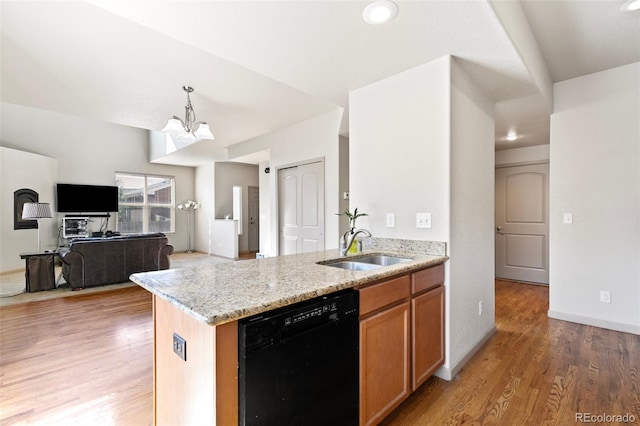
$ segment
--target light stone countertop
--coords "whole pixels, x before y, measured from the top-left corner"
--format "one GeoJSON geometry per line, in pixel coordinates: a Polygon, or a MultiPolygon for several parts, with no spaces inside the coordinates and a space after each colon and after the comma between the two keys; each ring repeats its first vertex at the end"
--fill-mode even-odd
{"type": "MultiPolygon", "coordinates": [[[[337,250],[213,264],[205,264],[182,268],[133,274],[130,279],[152,293],[166,300],[199,320],[211,325],[221,324],[344,289],[351,288],[393,276],[429,267],[446,261],[448,256],[372,249],[365,251],[362,255],[385,254],[413,259],[407,262],[366,271],[353,271],[317,264],[328,260],[341,259],[337,250]]],[[[347,256],[355,259],[361,255],[347,256]]]]}

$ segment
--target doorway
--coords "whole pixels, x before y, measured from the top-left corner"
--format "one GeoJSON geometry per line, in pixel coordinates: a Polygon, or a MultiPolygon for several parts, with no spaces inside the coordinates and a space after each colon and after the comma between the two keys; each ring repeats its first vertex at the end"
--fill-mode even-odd
{"type": "Polygon", "coordinates": [[[279,238],[279,254],[283,255],[324,250],[324,161],[316,161],[278,170],[278,216],[279,238]]]}
{"type": "Polygon", "coordinates": [[[259,188],[254,186],[249,186],[248,189],[248,252],[259,252],[259,237],[260,233],[259,226],[259,188]]]}
{"type": "Polygon", "coordinates": [[[496,278],[544,284],[549,284],[549,237],[548,213],[549,163],[509,167],[496,169],[495,178],[495,220],[496,230],[495,251],[495,263],[496,278]]]}

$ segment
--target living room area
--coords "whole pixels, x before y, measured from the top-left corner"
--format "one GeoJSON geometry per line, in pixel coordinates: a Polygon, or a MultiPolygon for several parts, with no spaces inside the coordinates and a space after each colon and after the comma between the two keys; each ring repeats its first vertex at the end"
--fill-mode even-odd
{"type": "MultiPolygon", "coordinates": [[[[164,223],[139,224],[137,233],[162,232],[171,251],[164,254],[166,265],[159,265],[157,249],[149,257],[147,269],[179,265],[186,251],[197,250],[197,215],[222,219],[232,213],[232,186],[240,186],[246,200],[249,186],[259,186],[258,165],[239,163],[212,163],[206,166],[214,171],[204,179],[200,179],[200,198],[196,197],[196,167],[161,164],[154,164],[149,161],[149,131],[141,129],[21,106],[2,103],[2,145],[0,149],[0,189],[2,199],[0,221],[1,242],[0,249],[0,306],[20,300],[34,300],[51,297],[57,291],[72,291],[62,272],[62,263],[55,253],[69,244],[73,238],[63,232],[64,218],[79,214],[58,212],[56,188],[58,184],[89,185],[97,187],[117,186],[117,175],[158,176],[172,182],[171,208],[166,208],[173,225],[163,216],[164,223]],[[40,291],[25,295],[25,260],[20,254],[53,251],[51,258],[55,263],[54,290],[40,291]],[[39,202],[49,204],[52,217],[39,219],[37,226],[26,227],[15,226],[20,221],[22,212],[16,212],[16,191],[27,189],[36,194],[39,202]],[[187,200],[198,200],[197,210],[187,212],[175,207],[184,205],[187,200]],[[27,127],[20,125],[25,122],[32,123],[27,127]]],[[[110,244],[131,239],[115,211],[107,214],[83,214],[87,221],[82,237],[113,235],[110,244]]],[[[78,284],[70,287],[83,288],[103,284],[128,285],[123,277],[124,269],[112,277],[104,278],[104,274],[126,258],[122,246],[108,251],[112,253],[121,251],[119,260],[111,255],[101,254],[102,258],[108,257],[110,264],[102,266],[102,277],[87,285],[82,284],[82,280],[92,281],[90,276],[77,278],[78,284]]],[[[250,252],[246,232],[237,238],[235,249],[220,257],[207,256],[221,261],[234,259],[241,253],[250,252]]],[[[212,241],[200,241],[200,253],[215,254],[209,247],[220,246],[214,236],[212,241]]],[[[90,267],[92,275],[96,276],[96,267],[90,267]]],[[[139,246],[129,252],[141,253],[139,246]]],[[[107,245],[93,243],[99,248],[107,245]]],[[[255,247],[251,256],[255,257],[255,247]]]]}

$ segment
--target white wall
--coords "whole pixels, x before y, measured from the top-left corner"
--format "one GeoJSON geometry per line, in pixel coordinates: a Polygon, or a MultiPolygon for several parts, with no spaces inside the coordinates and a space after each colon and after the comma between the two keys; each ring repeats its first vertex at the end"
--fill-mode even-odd
{"type": "MultiPolygon", "coordinates": [[[[448,365],[453,370],[459,369],[469,354],[474,352],[495,329],[495,320],[494,203],[495,181],[494,151],[495,147],[493,104],[471,81],[453,59],[452,63],[451,106],[450,200],[450,235],[448,249],[450,259],[447,272],[451,279],[446,296],[449,301],[448,314],[450,323],[448,365]],[[479,315],[479,302],[483,303],[483,314],[479,315]]],[[[447,370],[445,377],[452,372],[447,370]]]]}
{"type": "MultiPolygon", "coordinates": [[[[269,162],[271,172],[268,176],[270,190],[268,199],[260,198],[261,207],[269,207],[269,217],[261,217],[261,233],[268,230],[269,234],[269,246],[265,248],[261,240],[261,251],[267,255],[274,256],[278,254],[277,203],[277,170],[281,167],[302,162],[311,159],[323,159],[325,168],[325,249],[337,248],[339,235],[338,217],[334,214],[339,212],[339,128],[343,112],[342,108],[337,107],[335,111],[307,120],[239,144],[232,145],[229,149],[229,159],[240,157],[253,153],[268,150],[270,155],[269,162]]],[[[262,189],[263,185],[261,177],[260,184],[262,189]]]]}
{"type": "Polygon", "coordinates": [[[194,246],[196,251],[211,254],[213,253],[213,241],[215,233],[213,229],[215,217],[215,200],[214,196],[215,180],[215,164],[212,162],[197,167],[195,173],[195,200],[200,204],[200,208],[196,212],[196,216],[195,241],[194,246]]]}
{"type": "Polygon", "coordinates": [[[271,223],[271,210],[270,206],[271,194],[271,187],[270,174],[265,173],[265,169],[270,167],[269,161],[263,161],[259,163],[259,186],[260,208],[260,253],[269,253],[270,248],[272,247],[271,234],[271,230],[269,226],[265,226],[271,223]]]}
{"type": "Polygon", "coordinates": [[[450,57],[444,57],[435,61],[425,64],[351,92],[350,97],[350,210],[357,209],[370,215],[358,219],[358,227],[364,227],[378,237],[384,237],[447,241],[449,236],[449,144],[450,110],[449,98],[450,74],[450,57]],[[415,215],[419,212],[432,212],[432,229],[415,229],[415,215]],[[386,228],[386,213],[395,213],[395,228],[386,228]]]}
{"type": "Polygon", "coordinates": [[[222,220],[227,214],[232,215],[233,211],[233,186],[238,186],[242,187],[242,201],[243,231],[241,235],[239,235],[238,250],[242,252],[248,251],[248,193],[249,195],[248,187],[253,186],[257,187],[259,185],[258,166],[253,164],[248,164],[229,162],[217,162],[215,165],[215,217],[222,220]]]}
{"type": "Polygon", "coordinates": [[[640,334],[640,62],[628,65],[557,83],[554,87],[554,112],[551,118],[550,207],[550,317],[640,334]],[[610,291],[611,303],[599,303],[600,290],[610,291]],[[562,213],[573,213],[573,225],[562,225],[562,213]]]}
{"type": "MultiPolygon", "coordinates": [[[[36,252],[38,248],[38,229],[28,229],[14,230],[14,191],[25,188],[36,191],[39,196],[39,201],[51,203],[52,211],[54,207],[54,185],[58,167],[57,160],[53,158],[4,147],[0,147],[0,273],[25,268],[25,261],[19,258],[19,253],[26,252],[36,252]]],[[[45,250],[57,248],[57,228],[55,219],[41,219],[40,224],[41,249],[45,250]]]]}
{"type": "Polygon", "coordinates": [[[371,215],[360,219],[358,225],[367,228],[377,237],[446,241],[451,259],[446,265],[446,323],[445,327],[446,365],[437,374],[450,379],[483,341],[494,332],[494,298],[493,209],[482,208],[488,204],[493,207],[494,179],[494,138],[493,105],[472,83],[451,57],[444,57],[354,91],[350,95],[350,209],[356,208],[371,215]],[[416,229],[415,220],[417,212],[432,213],[432,229],[416,229]],[[386,213],[395,213],[396,227],[386,227],[386,213]],[[478,303],[481,299],[484,303],[485,311],[483,317],[478,317],[478,303]]]}
{"type": "MultiPolygon", "coordinates": [[[[343,213],[349,206],[349,200],[343,197],[344,192],[349,192],[349,138],[340,135],[339,140],[339,205],[338,212],[343,213]]],[[[342,235],[349,230],[349,219],[344,215],[339,217],[339,234],[342,235]]]]}
{"type": "MultiPolygon", "coordinates": [[[[0,132],[0,145],[10,148],[35,153],[57,159],[58,166],[57,175],[52,178],[56,182],[104,185],[115,185],[115,172],[153,173],[175,177],[177,202],[194,197],[194,168],[186,167],[152,164],[148,162],[149,134],[147,130],[140,129],[5,103],[0,106],[2,125],[0,132]]],[[[177,251],[186,250],[187,241],[186,224],[186,215],[176,215],[176,234],[168,234],[170,242],[177,251]]],[[[109,229],[115,230],[115,215],[111,214],[109,229]]],[[[30,164],[22,164],[26,168],[32,168],[30,164]]]]}

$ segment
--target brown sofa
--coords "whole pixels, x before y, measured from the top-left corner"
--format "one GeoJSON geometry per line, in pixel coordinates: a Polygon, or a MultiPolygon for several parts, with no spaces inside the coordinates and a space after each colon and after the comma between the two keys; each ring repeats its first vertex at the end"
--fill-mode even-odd
{"type": "Polygon", "coordinates": [[[170,265],[169,257],[173,252],[173,246],[169,245],[167,236],[160,234],[144,234],[120,236],[104,238],[82,238],[73,240],[67,249],[58,250],[63,263],[63,275],[68,284],[75,290],[87,287],[126,282],[133,273],[168,269],[170,265]]]}

